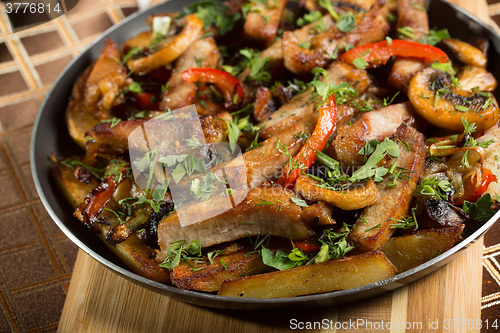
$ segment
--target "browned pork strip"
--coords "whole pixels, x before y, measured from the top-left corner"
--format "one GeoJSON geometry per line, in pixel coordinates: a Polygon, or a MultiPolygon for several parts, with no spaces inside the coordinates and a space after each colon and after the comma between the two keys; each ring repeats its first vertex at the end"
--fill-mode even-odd
{"type": "Polygon", "coordinates": [[[88,112],[85,106],[84,88],[87,80],[92,70],[93,66],[88,66],[78,78],[75,83],[72,90],[70,99],[66,110],[65,117],[66,124],[70,136],[83,150],[87,141],[86,134],[92,127],[100,122],[99,120],[95,118],[93,114],[88,112]]]}
{"type": "MultiPolygon", "coordinates": [[[[378,0],[367,13],[366,12],[357,23],[355,29],[345,33],[339,31],[337,25],[330,25],[326,31],[318,34],[311,30],[309,36],[305,39],[300,39],[293,33],[289,32],[285,32],[282,43],[285,68],[296,74],[306,74],[316,67],[325,67],[331,59],[331,55],[344,50],[346,44],[350,44],[356,46],[382,40],[386,35],[389,30],[389,25],[387,21],[387,8],[383,0],[378,0]],[[311,44],[310,50],[303,48],[298,44],[301,42],[307,42],[311,44]]],[[[328,21],[325,16],[324,21],[328,21]]]]}
{"type": "Polygon", "coordinates": [[[167,89],[163,94],[160,104],[160,109],[166,111],[170,109],[172,110],[193,104],[196,93],[196,87],[195,83],[184,83],[181,77],[182,73],[189,68],[198,67],[210,67],[217,68],[222,58],[215,41],[212,37],[208,37],[197,40],[189,46],[182,56],[177,60],[171,76],[168,82],[167,89]]]}
{"type": "Polygon", "coordinates": [[[248,12],[244,26],[244,33],[247,38],[252,41],[263,46],[269,46],[275,41],[279,26],[281,14],[288,1],[286,0],[267,0],[266,2],[248,1],[250,8],[248,12]]]}
{"type": "Polygon", "coordinates": [[[300,122],[298,122],[274,136],[264,141],[262,145],[243,154],[243,158],[247,171],[247,177],[248,185],[252,188],[261,185],[264,181],[278,178],[281,172],[283,166],[289,159],[297,154],[304,143],[304,138],[302,134],[311,134],[315,128],[318,118],[318,113],[312,113],[300,122]]]}
{"type": "MultiPolygon", "coordinates": [[[[398,0],[397,4],[398,16],[398,27],[403,28],[411,28],[414,35],[417,40],[428,35],[429,27],[427,12],[425,9],[425,0],[398,0]]],[[[393,87],[401,91],[406,91],[410,81],[413,76],[424,68],[425,68],[425,62],[417,59],[402,59],[400,58],[395,61],[388,79],[388,84],[393,87]]]]}
{"type": "Polygon", "coordinates": [[[200,116],[200,120],[205,139],[207,143],[221,142],[226,141],[227,137],[227,125],[225,120],[232,121],[233,119],[231,115],[227,112],[222,112],[213,116],[210,115],[201,117],[200,116]]]}
{"type": "MultiPolygon", "coordinates": [[[[357,11],[368,11],[374,4],[377,0],[344,0],[340,1],[336,1],[331,4],[335,6],[334,8],[339,8],[343,10],[349,9],[357,11]]],[[[307,10],[312,11],[318,11],[322,10],[322,9],[317,0],[305,0],[305,6],[307,10]]]]}
{"type": "MultiPolygon", "coordinates": [[[[85,149],[92,154],[121,154],[129,150],[129,135],[137,128],[144,125],[149,119],[144,118],[122,121],[115,124],[108,122],[96,124],[92,130],[86,133],[86,137],[91,137],[93,140],[87,142],[85,149]]],[[[227,135],[225,119],[232,121],[230,113],[224,112],[213,116],[205,116],[200,119],[203,133],[207,142],[221,142],[225,140],[227,135]]],[[[145,140],[136,140],[137,147],[132,147],[145,152],[148,148],[145,144],[145,140]]],[[[170,140],[166,137],[159,139],[166,140],[170,140]]]]}
{"type": "Polygon", "coordinates": [[[396,187],[389,184],[394,180],[387,178],[378,185],[381,197],[375,204],[364,209],[361,215],[353,227],[348,239],[353,243],[359,252],[367,252],[381,249],[386,243],[395,230],[390,228],[399,219],[408,214],[409,207],[413,193],[422,174],[423,170],[426,152],[423,135],[413,128],[403,124],[398,128],[396,142],[398,143],[400,151],[400,157],[391,162],[396,162],[398,167],[403,168],[408,174],[409,179],[398,179],[396,187]]]}
{"type": "Polygon", "coordinates": [[[183,240],[189,243],[193,240],[199,240],[202,247],[206,247],[250,236],[267,235],[279,236],[288,239],[306,239],[314,234],[309,224],[314,217],[310,214],[305,214],[304,209],[293,202],[291,198],[299,198],[295,193],[280,186],[260,187],[252,189],[241,203],[232,209],[212,218],[182,227],[175,212],[161,221],[158,227],[158,242],[161,250],[156,259],[163,261],[172,242],[183,240]]]}
{"type": "Polygon", "coordinates": [[[260,253],[255,252],[253,248],[244,251],[240,251],[226,255],[223,254],[214,258],[212,264],[207,260],[195,260],[188,262],[182,262],[171,272],[172,283],[180,289],[205,291],[209,292],[218,291],[224,281],[247,275],[259,274],[267,267],[262,261],[260,253]]]}
{"type": "Polygon", "coordinates": [[[86,149],[88,153],[95,154],[121,154],[129,150],[128,139],[130,134],[139,126],[145,123],[149,119],[133,119],[135,120],[121,121],[116,124],[113,124],[109,122],[101,123],[94,126],[91,131],[87,132],[86,136],[92,138],[93,140],[87,142],[85,149],[86,149]]]}
{"type": "Polygon", "coordinates": [[[397,0],[398,22],[398,27],[403,28],[407,27],[412,29],[412,32],[417,40],[428,35],[429,30],[429,26],[428,17],[425,5],[426,0],[397,0]]]}
{"type": "MultiPolygon", "coordinates": [[[[260,58],[267,58],[269,62],[269,67],[271,70],[271,75],[284,71],[282,43],[283,39],[279,39],[261,53],[260,58]]],[[[253,102],[259,84],[256,82],[249,79],[250,75],[250,68],[246,68],[240,75],[240,82],[245,94],[245,104],[253,102]]],[[[314,22],[292,32],[294,35],[300,42],[306,40],[310,34],[311,29],[320,22],[314,22]]],[[[329,15],[325,15],[321,20],[326,27],[333,25],[333,21],[329,15]]]]}
{"type": "Polygon", "coordinates": [[[392,105],[382,109],[365,113],[361,117],[361,118],[352,125],[347,124],[338,127],[337,135],[327,152],[334,157],[345,166],[354,166],[363,164],[363,156],[358,153],[369,141],[375,139],[380,140],[393,134],[403,121],[415,116],[415,110],[410,102],[406,102],[400,104],[392,105]]]}
{"type": "MultiPolygon", "coordinates": [[[[266,119],[258,124],[259,127],[264,129],[261,132],[261,138],[268,138],[280,132],[309,115],[313,113],[317,106],[317,101],[321,98],[316,98],[314,88],[310,88],[299,94],[287,103],[283,105],[266,119]]],[[[328,77],[322,77],[321,81],[325,83],[338,84],[346,82],[356,87],[360,94],[366,91],[371,82],[366,71],[355,67],[344,62],[336,61],[327,68],[328,77]]],[[[339,111],[338,118],[342,117],[343,113],[339,111]]]]}

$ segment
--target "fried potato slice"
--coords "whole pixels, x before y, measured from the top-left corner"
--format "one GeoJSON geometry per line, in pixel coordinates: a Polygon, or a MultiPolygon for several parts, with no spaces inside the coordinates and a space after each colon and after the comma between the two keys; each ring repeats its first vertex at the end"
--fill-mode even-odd
{"type": "Polygon", "coordinates": [[[353,288],[382,280],[395,275],[397,270],[382,252],[372,252],[337,260],[333,260],[318,264],[302,266],[286,270],[240,278],[224,282],[218,294],[222,296],[254,298],[268,298],[291,297],[353,288]]]}
{"type": "Polygon", "coordinates": [[[426,229],[418,231],[416,234],[390,238],[386,245],[381,250],[396,267],[400,273],[420,265],[428,261],[434,257],[450,249],[461,238],[461,234],[464,228],[464,223],[450,228],[434,229],[426,229]]]}
{"type": "Polygon", "coordinates": [[[189,262],[182,262],[172,271],[171,275],[172,283],[180,289],[194,290],[211,292],[219,290],[224,281],[237,278],[251,274],[260,274],[267,266],[263,263],[259,253],[252,253],[248,254],[248,251],[239,251],[234,253],[217,257],[212,260],[213,264],[208,261],[197,262],[193,260],[189,262]]]}
{"type": "MultiPolygon", "coordinates": [[[[124,241],[114,246],[110,244],[106,241],[106,235],[118,222],[109,225],[102,223],[96,223],[95,225],[99,232],[98,236],[126,265],[136,273],[149,279],[159,282],[166,283],[170,282],[170,274],[168,270],[158,266],[158,262],[154,259],[155,255],[155,251],[145,245],[137,237],[134,233],[124,241]]],[[[82,183],[74,177],[72,168],[60,164],[55,164],[53,171],[53,175],[59,187],[69,202],[75,207],[84,200],[86,196],[97,184],[95,180],[89,184],[82,183]]],[[[111,219],[115,216],[110,213],[106,218],[111,219]]]]}

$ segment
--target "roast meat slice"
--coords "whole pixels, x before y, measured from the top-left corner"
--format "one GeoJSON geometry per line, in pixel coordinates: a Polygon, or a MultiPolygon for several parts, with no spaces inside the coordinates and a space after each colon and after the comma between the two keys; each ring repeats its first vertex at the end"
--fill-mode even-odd
{"type": "Polygon", "coordinates": [[[354,225],[350,234],[349,239],[355,246],[359,252],[366,252],[379,250],[384,246],[395,230],[390,228],[399,219],[407,215],[413,194],[420,178],[423,172],[426,152],[423,135],[413,128],[403,124],[398,128],[395,141],[398,143],[400,151],[400,157],[388,163],[396,162],[399,168],[404,168],[407,178],[396,180],[396,186],[392,186],[393,180],[389,177],[377,184],[380,191],[380,199],[375,204],[364,209],[361,215],[354,225]]]}
{"type": "MultiPolygon", "coordinates": [[[[158,239],[160,250],[157,259],[161,261],[165,259],[167,251],[174,241],[184,240],[188,243],[194,240],[199,240],[202,247],[206,247],[250,236],[267,235],[279,236],[288,239],[306,239],[315,234],[309,224],[316,217],[291,200],[299,198],[295,193],[280,186],[271,186],[269,187],[258,187],[251,190],[243,201],[235,207],[217,216],[192,224],[181,226],[178,216],[175,212],[162,220],[158,227],[158,239]]],[[[206,205],[199,206],[206,210],[206,205]]]]}

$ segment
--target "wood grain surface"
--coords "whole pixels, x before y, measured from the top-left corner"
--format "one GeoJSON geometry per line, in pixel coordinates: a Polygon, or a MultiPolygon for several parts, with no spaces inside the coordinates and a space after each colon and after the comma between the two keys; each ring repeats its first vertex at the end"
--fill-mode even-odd
{"type": "MultiPolygon", "coordinates": [[[[59,326],[58,332],[265,332],[289,332],[295,322],[314,322],[328,324],[310,332],[386,332],[394,333],[417,332],[440,332],[469,333],[480,332],[479,328],[466,326],[480,319],[480,305],[482,274],[482,256],[483,242],[482,238],[459,254],[446,266],[418,281],[380,296],[339,307],[304,310],[229,311],[203,308],[183,303],[140,287],[122,278],[104,267],[83,252],[79,252],[59,326]],[[464,326],[460,319],[469,320],[464,326]],[[447,322],[451,328],[446,329],[447,322]]],[[[478,16],[489,22],[486,2],[482,0],[452,0],[478,16]]]]}

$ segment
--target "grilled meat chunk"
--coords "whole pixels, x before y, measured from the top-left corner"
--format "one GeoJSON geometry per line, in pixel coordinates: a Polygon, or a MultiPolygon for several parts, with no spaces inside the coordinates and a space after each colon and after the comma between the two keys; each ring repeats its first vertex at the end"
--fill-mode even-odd
{"type": "Polygon", "coordinates": [[[196,83],[184,83],[181,76],[184,71],[194,67],[209,67],[216,68],[221,63],[222,57],[216,44],[215,40],[211,37],[201,39],[197,40],[189,46],[182,56],[177,60],[167,85],[167,90],[163,93],[159,108],[165,111],[180,108],[188,105],[193,104],[196,94],[196,83]]]}
{"type": "MultiPolygon", "coordinates": [[[[429,29],[428,17],[425,8],[425,0],[397,0],[398,20],[398,28],[410,28],[413,34],[417,40],[428,35],[429,29]]],[[[390,86],[402,91],[407,91],[409,83],[414,75],[426,67],[425,63],[423,61],[415,59],[406,59],[398,58],[394,63],[388,78],[388,83],[390,86]]]]}
{"type": "MultiPolygon", "coordinates": [[[[289,102],[285,104],[259,124],[259,127],[264,128],[261,132],[261,137],[268,138],[285,129],[295,123],[303,120],[308,115],[313,113],[316,109],[317,99],[313,88],[310,88],[296,96],[289,102]]],[[[371,82],[370,78],[365,70],[359,69],[344,62],[338,61],[331,64],[327,69],[327,77],[323,76],[321,80],[325,83],[338,84],[346,82],[356,87],[360,94],[366,91],[371,82]]],[[[339,117],[343,113],[339,112],[339,117]]]]}
{"type": "Polygon", "coordinates": [[[246,37],[251,41],[264,46],[269,46],[275,41],[279,26],[281,15],[288,1],[286,0],[269,0],[265,2],[249,2],[250,9],[249,9],[244,26],[244,32],[246,37]]]}
{"type": "Polygon", "coordinates": [[[409,118],[414,117],[415,112],[410,102],[406,102],[400,104],[392,105],[382,109],[375,111],[364,113],[359,120],[352,125],[347,125],[339,126],[337,134],[332,146],[328,149],[328,153],[333,156],[345,166],[355,166],[363,164],[363,156],[357,153],[371,140],[374,139],[380,140],[395,133],[401,123],[409,118]]]}
{"type": "Polygon", "coordinates": [[[260,185],[266,180],[270,180],[278,178],[281,173],[282,168],[285,163],[289,161],[290,156],[294,156],[298,153],[304,142],[303,137],[299,134],[312,134],[318,120],[318,113],[312,113],[301,121],[282,131],[266,140],[258,147],[244,153],[243,158],[247,171],[247,177],[248,185],[252,188],[260,185]]]}
{"type": "Polygon", "coordinates": [[[403,124],[397,130],[396,140],[400,149],[400,156],[393,161],[389,161],[389,164],[396,163],[398,167],[403,168],[408,174],[408,178],[396,180],[396,186],[391,185],[392,180],[387,178],[378,184],[380,192],[380,200],[373,205],[364,209],[361,215],[355,224],[349,236],[349,240],[354,243],[359,252],[367,252],[381,249],[386,243],[395,230],[390,228],[396,221],[407,214],[413,193],[423,172],[426,152],[423,135],[414,129],[403,124]]]}
{"type": "Polygon", "coordinates": [[[284,65],[291,72],[297,74],[308,74],[314,67],[324,67],[332,60],[330,55],[343,50],[347,44],[356,46],[378,41],[384,38],[389,30],[389,25],[387,21],[387,8],[383,0],[379,0],[373,5],[371,9],[360,18],[353,30],[346,32],[341,32],[330,16],[325,16],[322,18],[326,32],[317,33],[313,25],[309,30],[309,35],[302,39],[292,32],[284,32],[282,45],[283,51],[284,65]],[[301,48],[299,42],[306,42],[312,44],[309,49],[301,48]]]}
{"type": "Polygon", "coordinates": [[[248,249],[245,251],[240,251],[225,255],[223,254],[213,259],[213,264],[208,260],[193,260],[189,262],[182,262],[172,271],[171,275],[172,283],[180,289],[205,291],[210,292],[219,290],[224,281],[240,277],[249,274],[259,274],[267,267],[262,261],[260,253],[249,253],[254,249],[248,249]]]}
{"type": "Polygon", "coordinates": [[[184,240],[188,243],[194,240],[199,240],[202,247],[206,247],[250,236],[263,235],[269,234],[289,239],[307,239],[314,233],[309,225],[313,218],[310,213],[304,213],[304,209],[296,204],[291,200],[298,197],[293,191],[287,190],[279,186],[258,187],[251,190],[244,201],[232,209],[212,218],[182,227],[175,212],[161,221],[158,227],[158,239],[161,251],[156,258],[161,261],[165,258],[168,249],[173,241],[184,240]]]}

